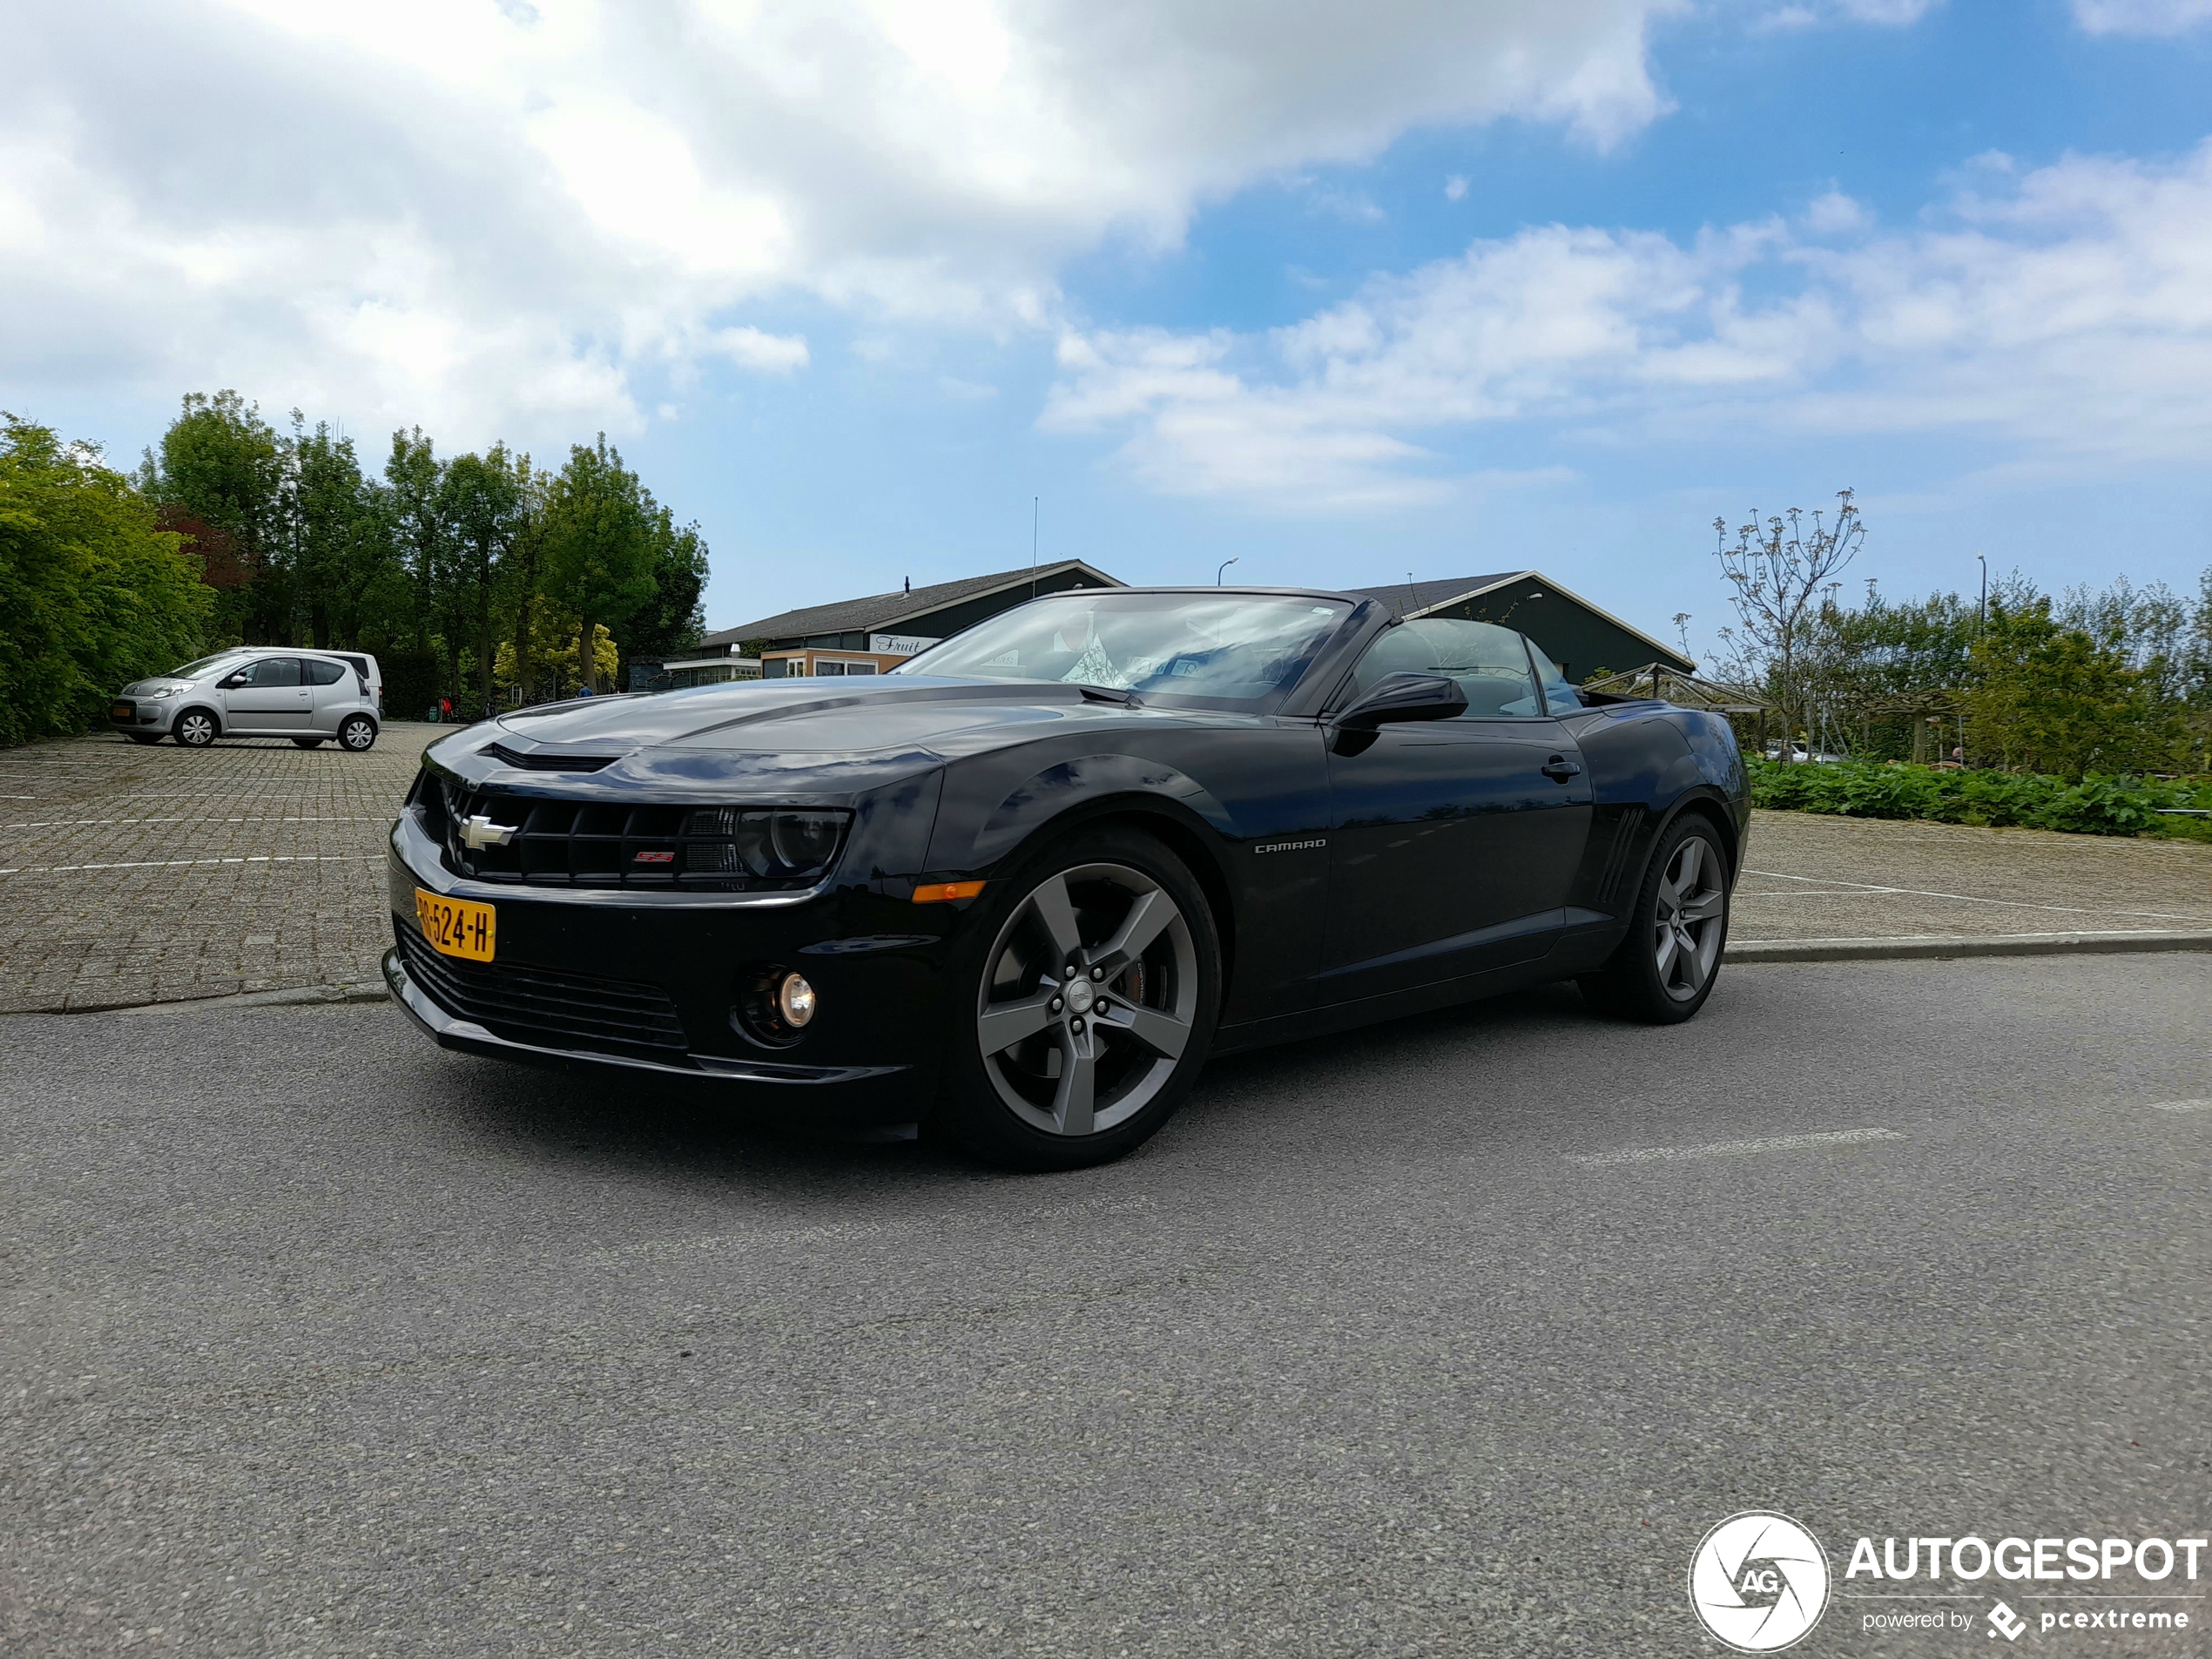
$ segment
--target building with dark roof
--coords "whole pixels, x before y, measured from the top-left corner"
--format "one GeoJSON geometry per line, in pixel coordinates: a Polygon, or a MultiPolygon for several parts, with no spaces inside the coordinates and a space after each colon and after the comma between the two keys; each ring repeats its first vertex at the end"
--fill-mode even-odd
{"type": "Polygon", "coordinates": [[[1403,618],[1441,617],[1494,623],[1524,633],[1560,667],[1563,677],[1576,684],[1598,674],[1656,665],[1687,674],[1695,671],[1695,662],[1536,571],[1521,570],[1347,590],[1389,605],[1403,618]]]}
{"type": "Polygon", "coordinates": [[[981,576],[787,611],[707,634],[699,652],[758,655],[767,678],[880,672],[943,638],[1038,595],[1084,588],[1118,588],[1127,584],[1080,560],[1064,560],[1051,564],[981,576]]]}

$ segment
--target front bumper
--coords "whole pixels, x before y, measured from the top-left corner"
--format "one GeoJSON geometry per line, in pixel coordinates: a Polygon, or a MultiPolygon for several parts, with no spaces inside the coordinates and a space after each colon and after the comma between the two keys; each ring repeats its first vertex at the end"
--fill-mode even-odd
{"type": "Polygon", "coordinates": [[[160,698],[118,697],[111,700],[110,725],[117,731],[146,733],[165,733],[179,699],[173,698],[160,698]],[[124,711],[126,708],[130,711],[127,718],[124,711]]]}
{"type": "Polygon", "coordinates": [[[443,1048],[526,1062],[606,1068],[643,1077],[744,1088],[809,1098],[836,1096],[839,1113],[913,1120],[934,1089],[941,1023],[937,1012],[952,906],[918,907],[862,889],[775,896],[790,901],[763,905],[730,895],[542,888],[470,880],[453,874],[412,813],[403,812],[390,837],[387,880],[395,932],[417,953],[425,949],[415,929],[415,889],[494,904],[497,913],[497,966],[523,974],[572,974],[665,994],[684,1034],[680,1046],[645,1053],[575,1038],[544,1024],[474,1017],[453,987],[434,995],[445,970],[442,958],[413,973],[401,949],[387,952],[382,968],[395,1004],[443,1048]],[[741,982],[750,971],[770,962],[802,971],[816,987],[821,1012],[798,1043],[772,1049],[748,1037],[732,1015],[741,982]]]}

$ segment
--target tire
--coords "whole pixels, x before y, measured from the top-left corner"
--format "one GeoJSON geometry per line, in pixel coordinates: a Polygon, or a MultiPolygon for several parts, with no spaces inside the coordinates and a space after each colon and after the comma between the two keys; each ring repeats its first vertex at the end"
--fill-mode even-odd
{"type": "Polygon", "coordinates": [[[1692,812],[1679,816],[1659,840],[1635,898],[1628,934],[1602,968],[1577,981],[1586,1001],[1596,1012],[1649,1025],[1679,1023],[1695,1015],[1710,995],[1720,968],[1729,922],[1730,873],[1718,833],[1702,814],[1692,812]]]}
{"type": "Polygon", "coordinates": [[[209,747],[219,733],[219,725],[212,714],[202,710],[194,709],[184,711],[175,718],[172,736],[181,747],[209,747]]]}
{"type": "Polygon", "coordinates": [[[1123,1157],[1157,1132],[1188,1096],[1210,1049],[1218,1009],[1221,950],[1211,910],[1185,866],[1154,839],[1128,829],[1082,832],[1024,861],[1014,873],[993,880],[954,955],[951,1042],[934,1126],[979,1157],[1010,1168],[1042,1172],[1086,1167],[1123,1157]]]}
{"type": "Polygon", "coordinates": [[[295,738],[291,740],[296,746],[305,750],[311,750],[320,747],[326,739],[320,737],[315,738],[295,738]]]}
{"type": "Polygon", "coordinates": [[[338,735],[341,747],[350,752],[367,752],[376,741],[377,729],[375,723],[366,715],[355,714],[341,723],[338,735]]]}

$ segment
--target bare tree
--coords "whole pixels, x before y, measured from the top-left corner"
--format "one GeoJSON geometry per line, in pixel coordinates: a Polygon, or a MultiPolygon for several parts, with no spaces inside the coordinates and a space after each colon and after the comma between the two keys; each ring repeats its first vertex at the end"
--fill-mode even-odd
{"type": "Polygon", "coordinates": [[[1851,489],[1839,490],[1833,522],[1820,509],[1808,515],[1795,508],[1761,524],[1755,509],[1749,522],[1737,528],[1734,545],[1730,545],[1725,519],[1716,518],[1716,550],[1740,625],[1718,631],[1732,678],[1747,685],[1764,685],[1784,718],[1785,755],[1789,738],[1802,728],[1811,738],[1817,721],[1817,674],[1807,650],[1824,594],[1832,604],[1836,576],[1849,564],[1866,535],[1851,489]]]}

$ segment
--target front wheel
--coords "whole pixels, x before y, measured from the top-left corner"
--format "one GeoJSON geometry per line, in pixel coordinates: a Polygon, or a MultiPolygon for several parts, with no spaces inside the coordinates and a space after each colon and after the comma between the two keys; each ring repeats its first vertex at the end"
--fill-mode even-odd
{"type": "Polygon", "coordinates": [[[1636,897],[1627,936],[1602,969],[1577,981],[1587,1001],[1601,1013],[1646,1023],[1676,1023],[1691,1018],[1709,998],[1717,976],[1729,923],[1730,875],[1716,831],[1703,816],[1692,813],[1680,817],[1661,839],[1636,897]]]}
{"type": "Polygon", "coordinates": [[[212,745],[218,734],[218,728],[213,716],[199,710],[187,711],[177,718],[172,734],[175,741],[182,746],[204,747],[212,745]]]}
{"type": "Polygon", "coordinates": [[[347,718],[342,724],[339,734],[340,742],[345,750],[354,752],[364,752],[373,746],[377,736],[375,723],[364,715],[354,715],[347,718]]]}
{"type": "Polygon", "coordinates": [[[1134,1150],[1163,1124],[1191,1089],[1211,1042],[1220,988],[1220,944],[1204,895],[1182,862],[1153,839],[1127,830],[1085,833],[1028,861],[981,906],[957,956],[958,1019],[940,1109],[941,1122],[967,1149],[995,1163],[1033,1170],[1067,1170],[1109,1161],[1134,1150]]]}

